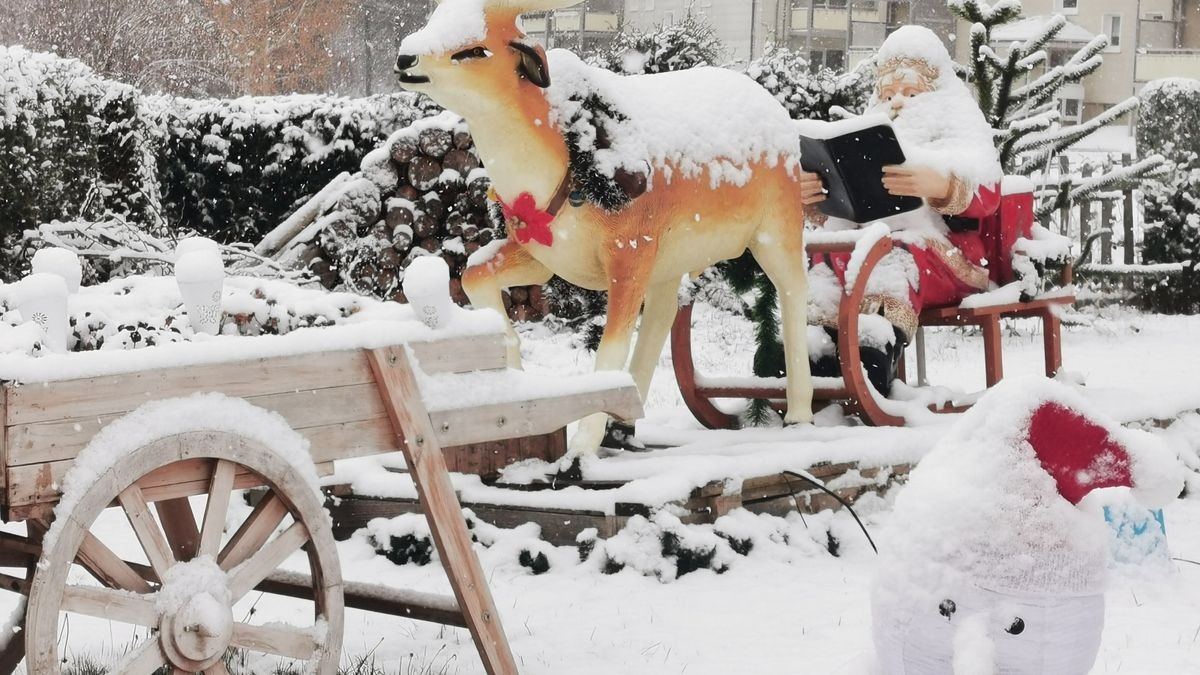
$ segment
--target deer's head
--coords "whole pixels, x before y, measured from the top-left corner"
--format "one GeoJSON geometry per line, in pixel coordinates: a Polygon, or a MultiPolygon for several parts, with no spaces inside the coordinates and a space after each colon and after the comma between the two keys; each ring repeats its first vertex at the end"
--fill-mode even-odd
{"type": "Polygon", "coordinates": [[[407,89],[425,93],[441,105],[465,116],[517,101],[523,89],[548,87],[550,80],[548,66],[543,48],[528,41],[518,24],[520,14],[533,11],[545,11],[577,4],[581,0],[441,0],[424,28],[406,37],[401,44],[395,68],[402,86],[407,89]]]}

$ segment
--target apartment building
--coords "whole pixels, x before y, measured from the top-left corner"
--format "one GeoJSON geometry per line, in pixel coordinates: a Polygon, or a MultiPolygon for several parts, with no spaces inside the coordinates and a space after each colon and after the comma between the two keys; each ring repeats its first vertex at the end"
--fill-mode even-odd
{"type": "Polygon", "coordinates": [[[610,43],[621,27],[626,0],[587,0],[575,6],[550,12],[525,14],[521,21],[526,33],[540,42],[547,48],[564,48],[579,52],[591,52],[610,43]]]}
{"type": "Polygon", "coordinates": [[[791,0],[779,34],[786,36],[786,43],[792,49],[808,53],[814,66],[826,66],[836,69],[851,68],[876,51],[888,34],[900,26],[912,24],[929,27],[951,46],[956,33],[955,19],[946,7],[945,0],[791,0]]]}
{"type": "Polygon", "coordinates": [[[954,19],[945,8],[945,0],[625,0],[625,22],[642,29],[671,23],[691,10],[704,15],[728,49],[733,60],[746,61],[760,56],[769,44],[784,44],[795,50],[809,53],[814,67],[825,66],[841,69],[851,66],[873,51],[895,27],[913,22],[929,26],[947,38],[954,33],[954,19]]]}
{"type": "MultiPolygon", "coordinates": [[[[814,67],[851,68],[875,51],[887,36],[901,25],[921,24],[934,30],[961,63],[968,58],[970,26],[950,13],[944,0],[588,0],[579,6],[525,18],[526,30],[547,45],[586,50],[607,43],[623,25],[649,30],[659,25],[674,23],[690,10],[705,16],[727,48],[732,60],[746,61],[760,56],[768,44],[783,44],[808,55],[814,67]]],[[[1146,82],[1163,77],[1200,77],[1200,0],[1023,0],[1025,18],[994,30],[992,45],[1003,52],[1004,46],[1037,34],[1055,14],[1065,15],[1068,23],[1048,49],[1050,67],[1064,62],[1100,33],[1110,36],[1102,68],[1082,83],[1060,91],[1060,109],[1067,120],[1084,120],[1137,93],[1146,82]]]]}
{"type": "MultiPolygon", "coordinates": [[[[1067,24],[1048,48],[1050,66],[1060,65],[1099,34],[1108,34],[1110,45],[1105,51],[1102,67],[1078,85],[1063,88],[1059,93],[1060,110],[1067,121],[1082,121],[1137,93],[1146,82],[1165,77],[1183,77],[1200,78],[1200,0],[1023,0],[1025,19],[999,28],[992,34],[992,44],[1001,51],[1012,42],[1025,40],[1041,31],[1056,13],[1065,16],[1067,24]]],[[[967,57],[970,27],[964,22],[959,22],[956,58],[961,62],[967,57]]]]}

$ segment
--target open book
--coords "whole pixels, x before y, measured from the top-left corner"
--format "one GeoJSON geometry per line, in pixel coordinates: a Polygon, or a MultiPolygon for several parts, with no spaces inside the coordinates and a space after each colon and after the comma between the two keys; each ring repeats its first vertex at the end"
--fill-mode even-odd
{"type": "Polygon", "coordinates": [[[904,164],[906,159],[887,117],[882,115],[873,115],[837,122],[806,121],[798,123],[801,133],[801,166],[806,171],[820,174],[824,180],[828,198],[816,206],[826,215],[859,223],[866,223],[920,208],[923,202],[920,198],[890,195],[882,184],[884,166],[904,164]]]}

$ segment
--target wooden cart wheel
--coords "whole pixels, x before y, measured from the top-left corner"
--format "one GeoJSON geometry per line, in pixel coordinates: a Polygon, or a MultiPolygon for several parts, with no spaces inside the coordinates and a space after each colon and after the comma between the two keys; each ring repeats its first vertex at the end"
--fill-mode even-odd
{"type": "Polygon", "coordinates": [[[301,671],[333,675],[340,659],[344,602],[341,575],[328,516],[318,494],[290,463],[263,445],[227,432],[192,432],[165,437],[140,447],[95,481],[76,502],[65,522],[55,523],[31,585],[25,633],[28,673],[59,675],[63,656],[68,656],[72,614],[126,624],[141,636],[112,671],[132,675],[166,672],[228,674],[225,660],[230,649],[302,661],[301,671]],[[254,623],[233,608],[284,561],[303,547],[311,569],[311,615],[289,614],[289,623],[254,623]],[[91,529],[110,505],[121,508],[150,566],[125,561],[91,529]],[[249,485],[266,485],[267,492],[241,524],[223,536],[233,490],[249,485]],[[188,496],[208,495],[202,511],[196,511],[188,496]],[[162,478],[172,471],[180,478],[165,488],[162,478]],[[84,578],[84,570],[102,584],[84,578]]]}

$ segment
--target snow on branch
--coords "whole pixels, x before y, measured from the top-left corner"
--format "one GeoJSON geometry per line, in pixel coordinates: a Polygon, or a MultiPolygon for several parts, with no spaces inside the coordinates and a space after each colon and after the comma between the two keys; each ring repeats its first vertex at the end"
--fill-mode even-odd
{"type": "Polygon", "coordinates": [[[1130,182],[1142,177],[1151,175],[1166,166],[1166,158],[1159,153],[1130,165],[1118,167],[1102,175],[1086,179],[1079,178],[1072,181],[1074,186],[1072,192],[1073,200],[1077,201],[1083,198],[1076,195],[1093,196],[1112,186],[1130,182]]]}
{"type": "Polygon", "coordinates": [[[990,26],[1008,22],[1019,16],[1022,10],[1022,4],[1020,0],[999,0],[993,4],[974,0],[947,0],[947,8],[972,22],[982,23],[990,26]]]}
{"type": "Polygon", "coordinates": [[[1097,130],[1136,110],[1140,103],[1138,97],[1131,97],[1084,123],[1042,133],[1032,134],[1014,146],[1014,152],[1021,153],[1036,149],[1037,152],[1027,159],[1035,164],[1043,162],[1050,156],[1068,148],[1097,130]]]}
{"type": "Polygon", "coordinates": [[[1026,40],[1021,46],[1022,51],[1028,54],[1040,51],[1051,41],[1052,41],[1065,26],[1067,21],[1065,17],[1060,14],[1056,14],[1044,25],[1039,33],[1026,40]]]}

